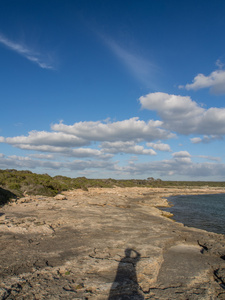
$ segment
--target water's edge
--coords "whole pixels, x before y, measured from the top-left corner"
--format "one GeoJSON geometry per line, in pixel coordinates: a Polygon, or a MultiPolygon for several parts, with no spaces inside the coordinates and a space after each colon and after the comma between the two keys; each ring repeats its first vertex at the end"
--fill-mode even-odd
{"type": "Polygon", "coordinates": [[[159,209],[165,213],[165,216],[170,218],[176,222],[181,223],[185,226],[192,227],[216,233],[225,235],[225,228],[223,220],[225,220],[225,192],[220,194],[211,194],[189,195],[177,195],[168,197],[167,200],[168,206],[164,207],[159,207],[159,209]]]}

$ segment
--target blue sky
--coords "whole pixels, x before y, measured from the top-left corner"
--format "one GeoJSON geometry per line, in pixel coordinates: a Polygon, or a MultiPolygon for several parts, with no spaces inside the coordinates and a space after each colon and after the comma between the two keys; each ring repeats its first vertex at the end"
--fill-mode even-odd
{"type": "Polygon", "coordinates": [[[167,180],[225,180],[225,152],[224,146],[225,124],[225,41],[224,37],[225,25],[225,4],[224,0],[208,1],[125,0],[121,1],[113,0],[53,0],[0,0],[0,87],[1,110],[0,133],[0,169],[11,168],[55,175],[59,174],[72,177],[85,176],[89,178],[143,178],[152,177],[167,180]]]}

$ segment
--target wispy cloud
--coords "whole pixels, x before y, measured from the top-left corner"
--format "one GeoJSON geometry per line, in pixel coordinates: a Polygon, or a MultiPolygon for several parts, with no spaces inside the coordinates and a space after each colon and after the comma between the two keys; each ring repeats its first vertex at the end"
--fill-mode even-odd
{"type": "Polygon", "coordinates": [[[220,162],[221,160],[221,158],[220,157],[216,157],[204,155],[199,155],[196,157],[202,158],[207,160],[220,162]]]}
{"type": "Polygon", "coordinates": [[[49,63],[44,60],[43,55],[31,49],[30,49],[24,45],[10,40],[4,36],[0,33],[0,44],[4,45],[5,46],[11,50],[21,55],[30,61],[35,63],[40,67],[44,69],[54,69],[54,67],[49,63]]]}
{"type": "Polygon", "coordinates": [[[155,82],[155,75],[158,71],[158,67],[153,63],[146,59],[121,46],[119,43],[108,37],[101,35],[100,36],[105,44],[122,63],[123,63],[136,79],[147,87],[152,89],[155,90],[157,89],[155,82]]]}

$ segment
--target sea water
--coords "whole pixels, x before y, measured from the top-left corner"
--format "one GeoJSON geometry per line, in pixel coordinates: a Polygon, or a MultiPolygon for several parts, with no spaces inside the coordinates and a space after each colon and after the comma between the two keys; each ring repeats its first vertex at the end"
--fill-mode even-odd
{"type": "Polygon", "coordinates": [[[170,212],[174,215],[173,219],[184,224],[184,225],[201,229],[221,234],[225,234],[225,194],[218,194],[210,195],[194,195],[172,196],[167,199],[170,204],[173,206],[165,209],[165,210],[170,212]]]}

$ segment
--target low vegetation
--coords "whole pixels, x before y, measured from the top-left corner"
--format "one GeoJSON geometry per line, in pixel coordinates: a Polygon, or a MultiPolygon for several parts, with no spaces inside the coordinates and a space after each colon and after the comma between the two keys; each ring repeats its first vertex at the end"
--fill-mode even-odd
{"type": "Polygon", "coordinates": [[[225,187],[225,182],[205,182],[197,181],[199,182],[176,181],[164,181],[150,177],[147,179],[140,180],[136,179],[129,180],[101,179],[88,179],[85,177],[71,178],[63,176],[58,176],[52,177],[47,174],[36,174],[29,171],[19,171],[12,169],[5,170],[0,170],[0,205],[2,205],[9,201],[9,199],[26,195],[37,195],[54,196],[63,191],[73,189],[80,189],[87,190],[91,187],[100,187],[104,188],[106,187],[110,188],[114,186],[125,187],[141,186],[152,187],[195,187],[202,186],[225,187]]]}

